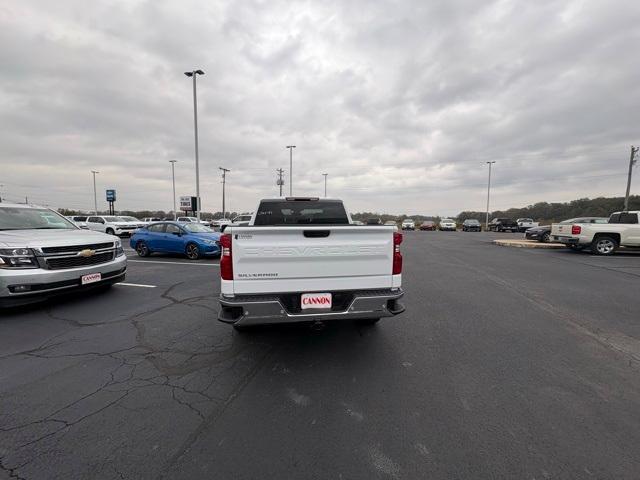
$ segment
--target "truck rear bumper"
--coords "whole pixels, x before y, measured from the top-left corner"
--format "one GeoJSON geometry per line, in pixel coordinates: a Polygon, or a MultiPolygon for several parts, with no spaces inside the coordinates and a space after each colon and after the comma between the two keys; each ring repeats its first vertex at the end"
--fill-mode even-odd
{"type": "Polygon", "coordinates": [[[394,316],[404,311],[406,307],[399,301],[405,293],[400,289],[395,290],[386,289],[382,290],[339,292],[348,296],[342,308],[334,306],[334,310],[317,310],[313,312],[301,311],[295,307],[295,298],[299,298],[300,294],[246,295],[231,297],[220,297],[220,309],[218,320],[240,326],[318,321],[371,319],[394,316]]]}
{"type": "Polygon", "coordinates": [[[579,241],[580,239],[576,237],[557,236],[553,236],[554,241],[568,245],[576,245],[580,243],[579,241]]]}

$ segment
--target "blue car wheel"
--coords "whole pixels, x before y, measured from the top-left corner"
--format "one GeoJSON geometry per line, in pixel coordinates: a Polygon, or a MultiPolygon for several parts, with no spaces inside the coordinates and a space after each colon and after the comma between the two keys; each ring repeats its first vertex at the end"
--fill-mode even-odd
{"type": "Polygon", "coordinates": [[[197,244],[193,243],[189,243],[186,247],[186,256],[191,260],[196,260],[200,258],[200,250],[197,244]]]}

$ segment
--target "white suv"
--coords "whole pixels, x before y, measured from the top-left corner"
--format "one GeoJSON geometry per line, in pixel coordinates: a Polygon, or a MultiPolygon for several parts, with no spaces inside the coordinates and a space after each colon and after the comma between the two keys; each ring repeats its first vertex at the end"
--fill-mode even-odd
{"type": "Polygon", "coordinates": [[[135,222],[127,221],[117,216],[88,216],[86,223],[88,229],[112,235],[121,236],[131,236],[136,229],[140,227],[140,222],[135,222]]]}

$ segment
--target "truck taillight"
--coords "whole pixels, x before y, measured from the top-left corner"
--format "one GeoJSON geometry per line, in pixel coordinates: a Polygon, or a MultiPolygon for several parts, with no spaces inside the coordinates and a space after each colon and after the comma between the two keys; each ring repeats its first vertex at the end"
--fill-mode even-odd
{"type": "Polygon", "coordinates": [[[393,237],[393,264],[392,275],[401,274],[402,270],[402,261],[403,263],[402,255],[400,251],[400,245],[403,241],[403,237],[402,233],[394,232],[393,237]]]}
{"type": "Polygon", "coordinates": [[[574,235],[579,235],[581,232],[581,226],[577,225],[573,225],[571,229],[571,234],[574,235]]]}
{"type": "Polygon", "coordinates": [[[222,249],[221,253],[220,264],[220,268],[221,278],[224,280],[233,280],[232,250],[232,238],[230,234],[224,234],[220,236],[220,244],[222,249]]]}

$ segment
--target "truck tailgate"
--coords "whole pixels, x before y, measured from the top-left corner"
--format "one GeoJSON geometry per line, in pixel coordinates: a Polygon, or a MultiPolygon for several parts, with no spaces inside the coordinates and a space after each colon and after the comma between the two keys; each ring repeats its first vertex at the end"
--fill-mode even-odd
{"type": "Polygon", "coordinates": [[[233,265],[233,289],[235,294],[322,291],[391,288],[393,283],[393,235],[396,227],[386,226],[349,226],[285,226],[231,227],[228,232],[232,237],[233,265]]]}
{"type": "Polygon", "coordinates": [[[572,236],[572,224],[552,224],[551,233],[552,236],[572,236]]]}

